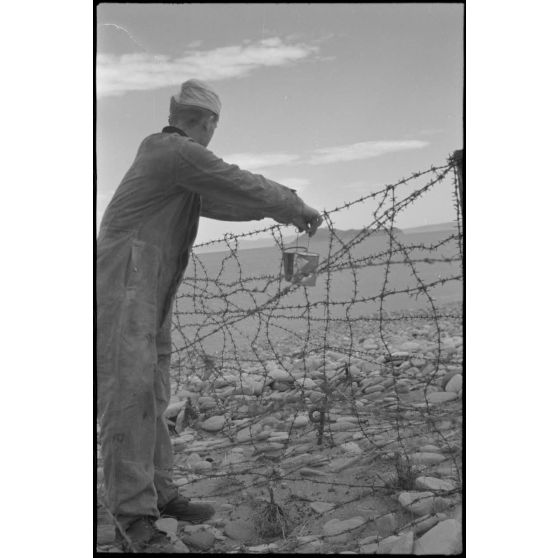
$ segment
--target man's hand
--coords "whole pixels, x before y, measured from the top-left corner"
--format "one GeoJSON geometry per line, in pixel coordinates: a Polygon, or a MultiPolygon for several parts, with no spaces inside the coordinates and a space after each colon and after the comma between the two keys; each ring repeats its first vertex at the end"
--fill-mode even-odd
{"type": "Polygon", "coordinates": [[[317,229],[323,221],[323,218],[317,210],[305,204],[304,205],[300,214],[292,223],[298,228],[299,232],[307,232],[310,238],[314,235],[317,229]]]}

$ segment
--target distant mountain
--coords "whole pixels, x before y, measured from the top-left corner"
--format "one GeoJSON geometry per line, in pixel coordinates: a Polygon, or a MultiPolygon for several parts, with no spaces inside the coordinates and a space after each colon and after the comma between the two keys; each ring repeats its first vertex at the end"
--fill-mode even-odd
{"type": "MultiPolygon", "coordinates": [[[[345,230],[333,229],[335,236],[343,242],[346,242],[351,240],[360,233],[362,229],[353,229],[345,230]]],[[[311,241],[314,242],[329,242],[330,238],[330,233],[328,229],[321,228],[317,230],[311,241]]],[[[302,234],[297,238],[295,237],[291,242],[285,245],[298,245],[296,244],[304,245],[308,243],[308,238],[307,234],[302,234]]],[[[383,236],[389,234],[383,230],[373,231],[372,236],[383,236]]],[[[397,235],[402,233],[401,229],[393,227],[393,230],[397,235]]]]}
{"type": "Polygon", "coordinates": [[[410,228],[404,229],[405,234],[423,233],[430,232],[436,232],[451,231],[458,228],[456,222],[444,222],[446,223],[441,223],[410,228]]]}
{"type": "MultiPolygon", "coordinates": [[[[409,234],[448,231],[454,230],[456,226],[455,222],[449,222],[429,225],[405,229],[400,229],[393,226],[393,231],[398,234],[409,234]]],[[[275,242],[270,235],[263,238],[253,239],[239,239],[238,243],[241,250],[251,249],[275,246],[275,242]]],[[[292,235],[282,237],[285,246],[289,246],[304,245],[308,244],[308,238],[306,234],[292,235]]],[[[354,238],[363,229],[352,229],[346,230],[334,229],[335,233],[342,242],[347,242],[354,238]]],[[[328,242],[330,237],[329,229],[324,228],[320,228],[312,238],[311,242],[328,242]]],[[[203,247],[195,251],[200,253],[213,252],[220,252],[228,250],[224,243],[219,243],[212,245],[203,247]]],[[[379,230],[372,233],[373,236],[384,236],[388,233],[383,230],[379,230]]]]}

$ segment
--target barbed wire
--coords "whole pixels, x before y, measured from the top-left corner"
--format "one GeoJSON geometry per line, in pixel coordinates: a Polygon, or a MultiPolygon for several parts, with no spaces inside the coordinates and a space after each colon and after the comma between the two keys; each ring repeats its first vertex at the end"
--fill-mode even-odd
{"type": "MultiPolygon", "coordinates": [[[[199,482],[210,482],[219,496],[252,498],[262,487],[291,514],[296,514],[294,502],[310,501],[293,488],[301,479],[318,489],[348,489],[350,496],[337,499],[333,509],[341,510],[356,502],[380,498],[383,506],[368,508],[367,517],[357,530],[378,533],[377,543],[386,538],[372,527],[389,514],[396,514],[400,520],[391,534],[419,530],[426,520],[436,520],[440,502],[448,514],[461,504],[461,391],[444,391],[452,377],[462,373],[462,340],[463,229],[455,160],[451,156],[446,164],[434,166],[322,213],[325,221],[312,242],[312,249],[319,257],[314,286],[286,278],[283,266],[284,251],[295,246],[310,248],[310,239],[286,236],[286,225],[276,225],[197,244],[175,301],[172,360],[173,398],[167,414],[177,457],[175,476],[184,479],[188,488],[199,482]],[[401,514],[401,504],[388,496],[398,492],[418,490],[414,482],[419,475],[438,475],[416,455],[428,454],[431,448],[437,466],[451,472],[446,489],[431,491],[415,500],[417,506],[431,494],[437,504],[419,518],[401,514]],[[451,226],[439,231],[407,234],[395,225],[420,200],[445,195],[455,212],[451,226]],[[337,218],[359,205],[366,209],[369,224],[356,231],[344,232],[335,226],[337,218]],[[243,241],[264,234],[272,241],[268,247],[248,249],[243,241]],[[209,433],[205,421],[219,417],[221,424],[209,433]]],[[[278,541],[276,551],[302,552],[308,543],[303,534],[310,522],[302,520],[278,541]]],[[[328,543],[332,537],[314,534],[312,540],[328,543]]]]}

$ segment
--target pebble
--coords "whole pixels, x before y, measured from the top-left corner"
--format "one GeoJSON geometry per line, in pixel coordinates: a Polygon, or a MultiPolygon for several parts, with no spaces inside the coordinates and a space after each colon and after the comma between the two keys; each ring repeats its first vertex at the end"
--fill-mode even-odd
{"type": "Polygon", "coordinates": [[[289,423],[292,423],[293,427],[296,428],[301,428],[307,426],[309,422],[309,419],[308,415],[299,415],[293,420],[289,421],[289,423]]]}
{"type": "Polygon", "coordinates": [[[98,525],[96,530],[97,536],[97,544],[100,545],[108,544],[112,543],[115,539],[115,527],[111,524],[107,525],[98,525]]]}
{"type": "Polygon", "coordinates": [[[446,385],[445,387],[445,391],[447,392],[451,392],[460,393],[458,392],[462,389],[463,379],[463,378],[461,374],[455,374],[449,381],[446,385]]]}
{"type": "Polygon", "coordinates": [[[341,444],[340,448],[345,454],[357,456],[355,455],[360,455],[364,452],[363,451],[357,443],[353,442],[348,442],[341,444]]]}
{"type": "Polygon", "coordinates": [[[392,535],[396,531],[397,527],[397,522],[396,517],[394,513],[389,513],[389,514],[381,516],[375,519],[374,522],[379,535],[382,537],[386,537],[392,535]]]}
{"type": "Polygon", "coordinates": [[[281,382],[290,383],[294,382],[294,377],[285,370],[275,367],[270,370],[268,374],[268,378],[270,378],[276,381],[281,382]]]}
{"type": "Polygon", "coordinates": [[[427,395],[426,398],[431,405],[443,403],[457,399],[458,397],[457,393],[453,392],[432,392],[427,395]]]}
{"type": "Polygon", "coordinates": [[[310,378],[305,378],[296,379],[294,384],[298,386],[302,389],[306,390],[310,390],[316,388],[317,386],[316,382],[310,378]]]}
{"type": "Polygon", "coordinates": [[[210,397],[202,396],[204,397],[200,397],[197,404],[198,404],[200,410],[203,411],[212,409],[216,407],[217,403],[214,398],[210,397]]]}
{"type": "Polygon", "coordinates": [[[399,495],[398,499],[400,504],[406,509],[412,513],[419,516],[440,512],[446,509],[451,505],[451,501],[446,498],[435,496],[432,491],[415,492],[404,492],[399,495]]]}
{"type": "Polygon", "coordinates": [[[178,526],[178,522],[175,518],[165,517],[166,518],[161,518],[156,521],[156,527],[171,536],[176,536],[178,526]]]}
{"type": "Polygon", "coordinates": [[[232,521],[226,524],[224,529],[224,533],[229,537],[235,540],[238,540],[246,543],[250,541],[256,537],[253,522],[245,520],[239,519],[241,520],[232,521]]]}
{"type": "Polygon", "coordinates": [[[194,463],[190,466],[191,470],[196,473],[201,473],[206,472],[212,469],[212,463],[209,462],[205,460],[201,460],[194,463]]]}
{"type": "Polygon", "coordinates": [[[176,552],[185,554],[190,553],[188,546],[178,539],[179,540],[174,541],[173,543],[173,547],[176,552]]]}
{"type": "Polygon", "coordinates": [[[400,538],[396,535],[392,535],[380,541],[377,545],[376,553],[379,554],[389,554],[389,553],[395,544],[400,538]]]}
{"type": "Polygon", "coordinates": [[[433,453],[440,453],[441,449],[437,446],[432,444],[421,445],[418,451],[420,452],[433,453]]]}
{"type": "Polygon", "coordinates": [[[272,551],[277,550],[279,547],[277,543],[270,543],[268,544],[263,544],[255,546],[250,547],[246,547],[246,550],[250,552],[259,553],[272,553],[272,551]]]}
{"type": "Polygon", "coordinates": [[[415,352],[421,349],[421,344],[417,342],[411,341],[409,341],[404,343],[400,346],[400,350],[402,351],[415,352]]]}
{"type": "Polygon", "coordinates": [[[459,374],[459,372],[449,372],[444,375],[440,381],[440,385],[445,391],[445,388],[451,379],[455,376],[459,374]]]}
{"type": "Polygon", "coordinates": [[[403,534],[399,535],[397,539],[391,548],[389,552],[391,554],[413,554],[414,534],[411,530],[410,532],[403,534]]]}
{"type": "Polygon", "coordinates": [[[221,430],[225,424],[226,420],[224,415],[217,415],[207,419],[200,424],[200,427],[204,430],[210,432],[217,432],[221,430]]]}
{"type": "Polygon", "coordinates": [[[434,494],[428,490],[424,492],[404,492],[399,495],[398,500],[401,505],[407,510],[417,515],[424,515],[432,513],[434,509],[434,494]]]}
{"type": "Polygon", "coordinates": [[[452,518],[439,523],[419,538],[416,542],[414,549],[414,553],[418,555],[432,554],[451,555],[462,553],[462,532],[460,523],[452,518]]]}
{"type": "Polygon", "coordinates": [[[248,427],[244,428],[240,430],[236,433],[236,438],[238,442],[246,442],[254,438],[261,432],[263,428],[261,424],[255,424],[248,427]]]}
{"type": "Polygon", "coordinates": [[[351,531],[351,537],[355,536],[354,535],[353,531],[364,524],[366,521],[363,517],[357,516],[346,520],[332,519],[324,524],[322,529],[325,536],[331,537],[343,533],[347,533],[347,531],[351,531]]]}
{"type": "Polygon", "coordinates": [[[215,542],[215,536],[207,526],[202,525],[198,526],[184,526],[184,536],[182,536],[182,541],[186,544],[201,550],[206,550],[212,548],[215,542]]]}
{"type": "Polygon", "coordinates": [[[420,465],[431,465],[438,464],[446,460],[447,456],[437,453],[423,452],[413,453],[414,454],[409,455],[410,460],[415,464],[420,465]]]}
{"type": "Polygon", "coordinates": [[[345,469],[349,467],[355,463],[360,460],[360,456],[359,456],[349,458],[343,457],[335,459],[331,462],[328,468],[330,471],[335,473],[340,472],[345,469]]]}
{"type": "Polygon", "coordinates": [[[306,468],[301,468],[298,472],[300,475],[305,476],[327,476],[325,472],[316,469],[306,468]]]}
{"type": "Polygon", "coordinates": [[[316,513],[321,514],[323,514],[332,510],[335,506],[335,504],[330,503],[326,502],[316,501],[311,503],[310,502],[310,506],[316,513]]]}
{"type": "Polygon", "coordinates": [[[415,485],[417,489],[421,490],[436,491],[449,491],[454,489],[455,485],[452,481],[446,480],[441,479],[433,477],[418,477],[415,481],[415,485]]]}

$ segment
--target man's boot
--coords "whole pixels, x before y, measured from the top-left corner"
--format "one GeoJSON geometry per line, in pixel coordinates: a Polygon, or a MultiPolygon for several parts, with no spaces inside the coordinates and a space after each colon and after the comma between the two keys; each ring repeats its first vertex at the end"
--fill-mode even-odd
{"type": "Polygon", "coordinates": [[[172,517],[180,521],[186,521],[194,524],[198,524],[206,522],[215,514],[215,510],[211,505],[202,503],[191,503],[188,498],[179,495],[162,507],[159,510],[162,517],[172,517]]]}
{"type": "Polygon", "coordinates": [[[156,519],[152,517],[139,517],[125,529],[125,533],[129,541],[123,536],[118,528],[116,530],[116,541],[122,549],[129,552],[146,553],[178,553],[169,539],[164,532],[159,530],[155,524],[156,519]]]}

